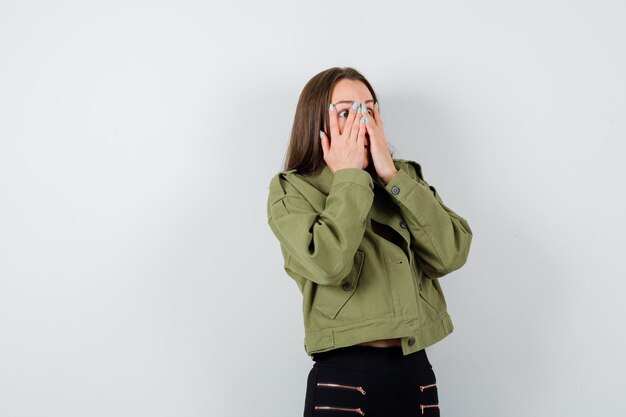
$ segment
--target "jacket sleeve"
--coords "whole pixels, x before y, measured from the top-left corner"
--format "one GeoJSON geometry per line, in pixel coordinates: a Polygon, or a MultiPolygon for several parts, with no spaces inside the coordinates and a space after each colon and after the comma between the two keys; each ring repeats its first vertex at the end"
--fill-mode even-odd
{"type": "Polygon", "coordinates": [[[268,225],[280,242],[285,262],[285,268],[294,272],[321,285],[340,285],[343,278],[348,275],[352,268],[355,254],[364,236],[366,223],[373,201],[373,180],[368,172],[359,168],[344,168],[334,173],[324,209],[320,212],[316,212],[309,202],[295,188],[288,180],[290,173],[285,176],[278,174],[272,178],[267,205],[268,225]]]}
{"type": "Polygon", "coordinates": [[[394,178],[384,187],[399,207],[411,236],[411,245],[417,256],[424,274],[429,278],[438,278],[458,269],[464,265],[468,256],[473,234],[468,222],[445,205],[435,188],[427,183],[422,176],[421,167],[416,161],[404,160],[407,170],[400,168],[394,178]]]}

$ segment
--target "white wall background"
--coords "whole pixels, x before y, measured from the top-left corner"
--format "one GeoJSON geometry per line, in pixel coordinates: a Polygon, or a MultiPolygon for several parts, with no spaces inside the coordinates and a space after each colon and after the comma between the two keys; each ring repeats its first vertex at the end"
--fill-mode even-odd
{"type": "Polygon", "coordinates": [[[475,234],[468,264],[442,280],[456,332],[427,350],[438,378],[442,417],[480,417],[624,415],[625,281],[625,205],[626,63],[626,7],[622,1],[529,0],[525,1],[272,2],[126,1],[0,1],[0,417],[199,416],[302,416],[307,373],[312,363],[304,351],[299,290],[283,271],[279,247],[266,222],[265,206],[269,179],[280,169],[299,92],[312,75],[333,66],[354,66],[369,78],[379,95],[386,131],[397,157],[417,160],[449,206],[469,220],[475,234]]]}

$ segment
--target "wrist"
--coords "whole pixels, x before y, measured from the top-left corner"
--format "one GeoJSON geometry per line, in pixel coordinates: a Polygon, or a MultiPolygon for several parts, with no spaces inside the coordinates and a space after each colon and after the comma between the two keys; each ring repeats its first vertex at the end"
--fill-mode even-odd
{"type": "Polygon", "coordinates": [[[386,186],[390,181],[394,180],[393,179],[396,175],[398,171],[396,168],[391,174],[384,177],[385,178],[381,177],[386,186]]]}

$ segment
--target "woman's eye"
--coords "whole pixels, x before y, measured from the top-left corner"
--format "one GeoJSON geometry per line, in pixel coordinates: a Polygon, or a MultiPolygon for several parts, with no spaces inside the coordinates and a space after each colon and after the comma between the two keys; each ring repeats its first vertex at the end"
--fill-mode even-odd
{"type": "Polygon", "coordinates": [[[347,117],[348,112],[350,111],[346,110],[343,110],[345,111],[342,111],[339,113],[338,114],[339,117],[347,117]],[[345,116],[341,116],[344,114],[345,112],[345,116]]]}
{"type": "Polygon", "coordinates": [[[373,111],[371,109],[367,109],[368,113],[373,116],[373,111]]]}

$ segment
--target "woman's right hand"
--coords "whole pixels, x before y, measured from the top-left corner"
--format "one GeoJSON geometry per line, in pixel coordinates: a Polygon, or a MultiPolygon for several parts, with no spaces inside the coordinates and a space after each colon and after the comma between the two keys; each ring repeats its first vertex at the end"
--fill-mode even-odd
{"type": "Polygon", "coordinates": [[[325,161],[333,173],[340,169],[349,168],[362,168],[368,157],[368,150],[365,149],[365,134],[367,130],[363,120],[363,114],[356,111],[355,106],[351,106],[342,132],[339,131],[337,109],[333,106],[329,106],[330,132],[331,136],[330,141],[324,132],[320,131],[322,147],[325,161]]]}

